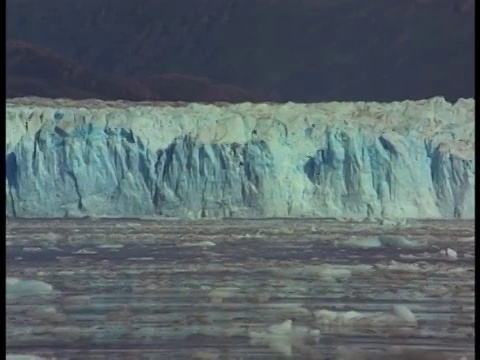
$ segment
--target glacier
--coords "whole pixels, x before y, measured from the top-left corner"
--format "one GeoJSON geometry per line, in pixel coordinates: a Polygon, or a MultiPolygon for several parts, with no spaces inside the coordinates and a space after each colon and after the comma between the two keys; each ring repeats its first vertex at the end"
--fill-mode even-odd
{"type": "Polygon", "coordinates": [[[386,103],[371,102],[296,104],[158,103],[27,98],[9,99],[6,104],[6,205],[7,217],[130,217],[153,216],[184,218],[245,217],[338,217],[354,219],[377,218],[445,218],[474,219],[475,177],[474,99],[459,99],[454,105],[438,97],[427,100],[386,103]]]}

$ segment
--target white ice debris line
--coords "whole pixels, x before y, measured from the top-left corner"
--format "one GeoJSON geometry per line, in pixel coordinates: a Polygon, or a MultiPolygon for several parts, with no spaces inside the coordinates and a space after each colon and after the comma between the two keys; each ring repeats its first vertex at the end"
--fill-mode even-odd
{"type": "Polygon", "coordinates": [[[321,341],[321,331],[322,327],[326,329],[334,327],[382,328],[393,325],[413,330],[417,327],[417,318],[407,306],[399,304],[392,305],[391,313],[378,312],[376,313],[363,313],[355,311],[332,311],[323,309],[314,311],[315,324],[319,328],[311,328],[306,326],[294,325],[292,320],[287,320],[281,323],[272,325],[264,330],[251,328],[247,332],[253,345],[258,344],[268,346],[275,351],[289,357],[293,355],[293,349],[296,347],[302,348],[308,343],[321,341]]]}

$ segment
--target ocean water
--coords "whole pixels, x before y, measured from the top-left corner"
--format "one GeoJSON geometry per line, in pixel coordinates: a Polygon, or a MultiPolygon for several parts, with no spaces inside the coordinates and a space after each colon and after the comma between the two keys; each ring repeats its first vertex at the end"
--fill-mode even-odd
{"type": "Polygon", "coordinates": [[[7,354],[32,355],[49,359],[405,359],[474,359],[474,221],[414,221],[401,224],[378,224],[321,219],[207,220],[195,222],[128,219],[44,219],[16,220],[8,219],[6,248],[7,280],[7,354]]]}

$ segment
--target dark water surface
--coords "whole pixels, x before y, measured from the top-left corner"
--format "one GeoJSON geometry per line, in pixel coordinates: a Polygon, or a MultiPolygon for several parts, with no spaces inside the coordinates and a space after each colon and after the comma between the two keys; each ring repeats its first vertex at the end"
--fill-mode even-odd
{"type": "Polygon", "coordinates": [[[456,359],[474,359],[474,221],[430,221],[385,225],[315,219],[225,220],[194,222],[123,219],[97,220],[7,220],[7,353],[37,355],[45,358],[68,359],[456,359]]]}

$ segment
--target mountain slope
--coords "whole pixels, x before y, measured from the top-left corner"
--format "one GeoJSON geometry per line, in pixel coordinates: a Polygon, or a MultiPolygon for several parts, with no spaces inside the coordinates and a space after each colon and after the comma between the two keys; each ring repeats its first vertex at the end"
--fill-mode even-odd
{"type": "Polygon", "coordinates": [[[147,77],[165,73],[181,73],[210,78],[216,82],[233,84],[267,94],[281,100],[306,101],[349,100],[370,100],[385,101],[426,98],[441,95],[452,100],[462,97],[473,97],[474,90],[474,0],[315,0],[176,0],[88,0],[76,1],[54,0],[7,0],[7,38],[31,42],[48,48],[101,72],[120,76],[147,77]]]}
{"type": "Polygon", "coordinates": [[[237,102],[247,100],[257,100],[254,95],[240,88],[221,84],[214,84],[208,79],[179,74],[163,74],[153,77],[135,79],[109,75],[104,75],[94,71],[89,68],[46,49],[28,43],[9,41],[6,47],[6,92],[7,98],[30,96],[57,98],[86,99],[91,98],[110,100],[120,99],[137,101],[146,100],[217,101],[237,102]]]}

